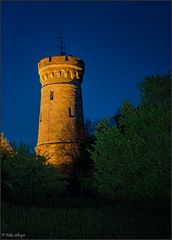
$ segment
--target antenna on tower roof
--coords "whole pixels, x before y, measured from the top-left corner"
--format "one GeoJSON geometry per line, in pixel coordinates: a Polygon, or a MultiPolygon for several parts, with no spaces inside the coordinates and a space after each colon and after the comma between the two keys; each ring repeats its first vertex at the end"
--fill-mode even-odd
{"type": "Polygon", "coordinates": [[[65,46],[64,39],[62,31],[60,35],[61,36],[57,36],[59,41],[57,42],[59,43],[58,48],[60,48],[60,56],[65,56],[66,54],[65,50],[65,46]]]}

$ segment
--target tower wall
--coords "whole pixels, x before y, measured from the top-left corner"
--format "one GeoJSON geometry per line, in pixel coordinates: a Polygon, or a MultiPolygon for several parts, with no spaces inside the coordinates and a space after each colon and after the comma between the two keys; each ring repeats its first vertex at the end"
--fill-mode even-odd
{"type": "Polygon", "coordinates": [[[82,91],[81,87],[84,70],[84,62],[80,59],[69,56],[54,56],[56,57],[43,58],[38,64],[38,68],[41,84],[42,84],[39,122],[38,141],[36,148],[37,154],[46,156],[49,162],[55,164],[60,164],[71,160],[72,156],[79,153],[79,146],[84,137],[84,126],[82,100],[82,91]]]}

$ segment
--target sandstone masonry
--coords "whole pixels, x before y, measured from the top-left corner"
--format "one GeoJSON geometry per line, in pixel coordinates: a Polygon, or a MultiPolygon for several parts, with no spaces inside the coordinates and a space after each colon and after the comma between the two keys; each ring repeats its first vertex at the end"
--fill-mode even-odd
{"type": "Polygon", "coordinates": [[[70,56],[52,56],[54,57],[43,58],[38,64],[38,70],[42,86],[41,91],[41,97],[39,121],[38,140],[36,148],[36,153],[46,157],[49,163],[58,165],[69,161],[79,153],[79,146],[84,137],[84,122],[83,117],[82,94],[81,86],[84,72],[84,62],[78,58],[70,56]]]}

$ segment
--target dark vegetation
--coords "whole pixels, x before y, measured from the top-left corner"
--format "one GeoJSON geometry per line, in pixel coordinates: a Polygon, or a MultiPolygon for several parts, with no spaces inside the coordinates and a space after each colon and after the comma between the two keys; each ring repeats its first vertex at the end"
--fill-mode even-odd
{"type": "Polygon", "coordinates": [[[138,86],[140,90],[141,99],[140,103],[136,108],[126,101],[120,109],[118,115],[105,119],[98,124],[96,134],[96,138],[93,150],[91,152],[92,158],[94,162],[94,184],[100,193],[114,200],[118,200],[132,203],[137,202],[141,204],[166,205],[170,205],[171,157],[171,97],[171,80],[169,75],[165,76],[148,77],[142,82],[138,86]]]}
{"type": "MultiPolygon", "coordinates": [[[[170,238],[170,223],[171,155],[171,91],[171,75],[166,75],[147,77],[137,85],[140,91],[140,104],[136,107],[126,101],[115,115],[94,123],[89,120],[85,121],[85,141],[81,148],[81,156],[73,159],[68,175],[62,173],[59,168],[47,164],[45,159],[31,151],[27,145],[11,146],[1,134],[1,171],[2,179],[1,183],[2,213],[2,233],[21,233],[26,234],[26,238],[40,239],[51,238],[93,238],[112,238],[134,238],[138,239],[149,238],[158,239],[170,238]]],[[[7,238],[4,234],[2,237],[7,238]]]]}
{"type": "Polygon", "coordinates": [[[65,208],[53,207],[49,208],[41,207],[28,207],[5,203],[2,206],[3,213],[2,214],[2,232],[9,233],[7,232],[26,234],[26,238],[39,239],[89,239],[103,239],[101,238],[110,239],[139,239],[150,238],[154,239],[156,238],[161,239],[166,238],[170,238],[170,218],[169,213],[165,213],[162,211],[158,211],[131,208],[124,206],[122,207],[117,205],[111,206],[107,205],[95,208],[96,207],[75,207],[65,208]]]}

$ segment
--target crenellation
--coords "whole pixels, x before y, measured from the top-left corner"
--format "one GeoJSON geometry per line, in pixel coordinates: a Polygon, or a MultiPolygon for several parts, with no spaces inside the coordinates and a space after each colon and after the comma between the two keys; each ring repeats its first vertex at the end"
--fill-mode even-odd
{"type": "Polygon", "coordinates": [[[82,71],[77,70],[65,69],[56,69],[58,70],[54,70],[45,72],[44,70],[40,76],[42,85],[43,84],[47,84],[48,82],[46,81],[50,81],[53,80],[57,82],[58,83],[62,82],[60,81],[65,81],[70,82],[70,81],[75,79],[78,80],[82,81],[82,71]]]}
{"type": "Polygon", "coordinates": [[[48,65],[59,64],[65,64],[77,66],[83,68],[84,68],[84,62],[78,58],[77,58],[70,56],[51,56],[53,57],[48,57],[44,58],[38,62],[38,67],[39,69],[48,65]]]}

